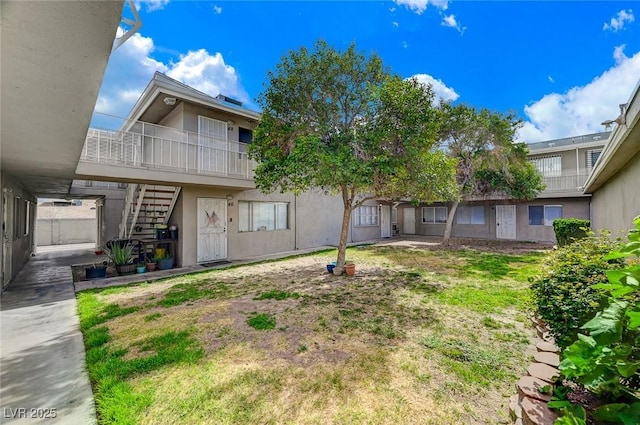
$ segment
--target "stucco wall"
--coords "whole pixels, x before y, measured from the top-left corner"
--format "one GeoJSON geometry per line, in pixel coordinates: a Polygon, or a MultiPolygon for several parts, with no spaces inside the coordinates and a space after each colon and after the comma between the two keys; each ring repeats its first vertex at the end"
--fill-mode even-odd
{"type": "MultiPolygon", "coordinates": [[[[299,195],[274,193],[266,195],[256,190],[236,192],[225,189],[190,187],[183,187],[170,221],[180,228],[180,239],[177,245],[182,266],[197,264],[197,198],[211,198],[226,199],[228,194],[234,198],[227,201],[227,258],[231,260],[327,245],[337,246],[339,239],[343,209],[341,199],[318,190],[299,195]],[[269,231],[240,232],[238,226],[239,214],[238,201],[264,201],[287,202],[289,215],[288,229],[269,231]]],[[[380,238],[380,226],[354,227],[352,219],[349,224],[350,231],[348,242],[354,242],[380,238]]],[[[370,205],[378,205],[374,201],[370,205]]]]}
{"type": "Polygon", "coordinates": [[[41,246],[84,243],[96,242],[96,238],[97,222],[95,218],[91,219],[86,219],[75,218],[73,219],[38,219],[36,231],[37,237],[37,245],[41,246]]]}
{"type": "Polygon", "coordinates": [[[640,212],[640,153],[638,153],[612,178],[593,194],[591,215],[594,229],[609,229],[614,235],[625,234],[632,225],[632,221],[640,212]]]}
{"type": "MultiPolygon", "coordinates": [[[[460,204],[464,205],[483,206],[485,213],[485,225],[458,224],[454,223],[452,230],[452,237],[487,239],[496,239],[496,210],[495,205],[516,205],[516,239],[524,241],[549,242],[555,242],[555,235],[552,226],[538,225],[529,225],[529,206],[562,205],[563,218],[576,218],[589,219],[589,197],[581,198],[558,198],[540,199],[529,202],[502,202],[498,203],[489,201],[478,203],[460,204]]],[[[421,235],[440,236],[444,234],[445,224],[428,224],[422,223],[422,205],[416,209],[416,233],[421,235]]],[[[405,212],[400,206],[398,219],[401,224],[400,211],[405,212]]],[[[441,206],[445,204],[435,204],[432,206],[441,206]]]]}
{"type": "Polygon", "coordinates": [[[1,239],[6,240],[0,253],[0,265],[2,268],[3,277],[2,288],[6,287],[13,278],[19,272],[29,259],[34,247],[34,238],[36,218],[37,200],[34,196],[25,190],[12,176],[5,172],[0,172],[0,185],[2,189],[2,194],[6,193],[7,205],[3,205],[2,210],[0,210],[0,217],[4,217],[5,209],[9,218],[9,223],[5,223],[5,229],[1,239]],[[15,202],[23,202],[26,200],[30,202],[30,208],[29,227],[27,236],[21,228],[16,235],[13,231],[14,226],[13,223],[16,218],[13,213],[15,202]]]}

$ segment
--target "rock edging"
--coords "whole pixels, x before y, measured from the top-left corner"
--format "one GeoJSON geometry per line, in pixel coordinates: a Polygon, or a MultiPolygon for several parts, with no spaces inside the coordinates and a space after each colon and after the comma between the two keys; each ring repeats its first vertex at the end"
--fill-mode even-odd
{"type": "Polygon", "coordinates": [[[548,386],[552,391],[553,385],[559,375],[558,366],[560,362],[559,350],[544,323],[538,318],[531,319],[540,339],[535,346],[537,351],[534,357],[535,361],[528,366],[526,375],[520,378],[516,385],[517,394],[511,397],[509,405],[510,413],[515,425],[552,425],[558,417],[558,414],[547,407],[547,403],[551,397],[551,391],[541,392],[541,388],[548,386]]]}

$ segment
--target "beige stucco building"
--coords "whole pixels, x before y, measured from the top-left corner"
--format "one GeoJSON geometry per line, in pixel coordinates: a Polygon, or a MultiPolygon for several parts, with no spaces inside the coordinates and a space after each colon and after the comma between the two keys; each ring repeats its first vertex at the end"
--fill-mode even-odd
{"type": "Polygon", "coordinates": [[[640,81],[626,104],[622,105],[621,120],[622,124],[616,127],[603,151],[601,158],[596,165],[585,186],[585,192],[592,195],[591,210],[592,224],[595,229],[607,229],[612,231],[615,235],[626,232],[632,225],[632,220],[640,214],[640,81]]]}
{"type": "MultiPolygon", "coordinates": [[[[554,242],[556,238],[551,224],[555,218],[590,218],[591,195],[584,193],[584,186],[598,159],[609,137],[609,132],[591,134],[529,144],[529,157],[543,177],[546,188],[533,201],[518,201],[488,196],[484,199],[462,203],[458,208],[452,229],[452,237],[516,240],[540,242],[554,242]]],[[[400,233],[439,236],[443,235],[449,206],[443,202],[430,205],[421,205],[418,209],[409,204],[403,204],[398,207],[399,220],[396,225],[400,233]]]]}
{"type": "MultiPolygon", "coordinates": [[[[190,265],[337,244],[342,215],[342,199],[318,190],[298,195],[276,193],[264,194],[254,189],[253,164],[245,151],[260,116],[230,98],[205,94],[161,74],[155,75],[126,119],[122,119],[108,131],[89,128],[91,116],[122,13],[123,1],[83,1],[75,2],[2,2],[2,41],[3,58],[2,79],[2,150],[0,175],[2,230],[2,288],[6,287],[35,251],[36,198],[96,198],[96,230],[98,246],[113,238],[154,239],[156,226],[177,226],[179,237],[171,245],[178,265],[190,265]]],[[[554,241],[551,220],[560,217],[591,218],[596,228],[627,229],[634,215],[640,214],[637,184],[640,179],[638,113],[638,91],[637,87],[614,131],[531,144],[531,159],[544,175],[547,188],[534,202],[518,202],[502,199],[483,199],[459,206],[452,236],[546,241],[554,241]]],[[[420,205],[371,201],[354,212],[349,228],[349,241],[356,242],[402,234],[443,235],[446,204],[420,205]]]]}

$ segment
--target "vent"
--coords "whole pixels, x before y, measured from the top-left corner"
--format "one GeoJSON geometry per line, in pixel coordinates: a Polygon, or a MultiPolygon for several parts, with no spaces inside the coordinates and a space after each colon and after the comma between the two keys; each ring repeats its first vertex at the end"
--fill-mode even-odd
{"type": "Polygon", "coordinates": [[[237,106],[242,106],[242,102],[240,101],[224,95],[223,94],[219,94],[216,98],[216,99],[229,103],[233,104],[237,106]]]}

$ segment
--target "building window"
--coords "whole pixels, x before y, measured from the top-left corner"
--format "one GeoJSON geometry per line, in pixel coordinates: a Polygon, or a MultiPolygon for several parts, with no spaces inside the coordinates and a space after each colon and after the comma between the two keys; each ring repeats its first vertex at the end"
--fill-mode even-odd
{"type": "Polygon", "coordinates": [[[562,173],[561,171],[562,165],[561,160],[561,156],[553,156],[534,158],[530,160],[534,165],[537,170],[541,173],[543,177],[561,177],[562,173]]]}
{"type": "Polygon", "coordinates": [[[242,143],[249,144],[252,142],[253,138],[253,134],[252,130],[240,127],[239,126],[238,133],[238,141],[242,143]]]}
{"type": "Polygon", "coordinates": [[[448,209],[445,205],[441,207],[422,207],[422,223],[429,224],[435,224],[446,223],[447,219],[448,209]]]}
{"type": "Polygon", "coordinates": [[[554,205],[545,205],[543,206],[529,206],[529,225],[537,225],[552,226],[555,219],[562,218],[562,206],[554,205]]]}
{"type": "Polygon", "coordinates": [[[21,197],[15,197],[13,207],[13,240],[19,239],[22,235],[23,223],[22,209],[23,211],[23,203],[21,197]]]}
{"type": "Polygon", "coordinates": [[[457,208],[456,215],[456,224],[462,224],[485,225],[485,210],[484,206],[462,206],[457,208]]]}
{"type": "Polygon", "coordinates": [[[603,150],[599,149],[595,149],[593,150],[588,150],[586,153],[586,165],[588,172],[592,172],[590,171],[595,167],[596,163],[600,156],[603,150]]]}
{"type": "Polygon", "coordinates": [[[363,205],[354,210],[354,224],[356,227],[371,226],[378,226],[378,206],[373,206],[363,205]]]}
{"type": "Polygon", "coordinates": [[[392,224],[397,224],[397,207],[392,207],[391,212],[391,220],[392,224]]]}
{"type": "Polygon", "coordinates": [[[29,235],[30,227],[30,223],[31,219],[30,214],[30,203],[29,201],[25,201],[24,210],[24,230],[23,234],[26,235],[24,236],[29,235]]]}
{"type": "Polygon", "coordinates": [[[267,202],[239,201],[239,232],[245,232],[264,231],[283,230],[288,229],[288,203],[278,202],[267,202]]]}

